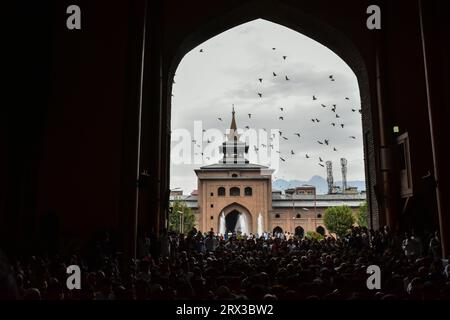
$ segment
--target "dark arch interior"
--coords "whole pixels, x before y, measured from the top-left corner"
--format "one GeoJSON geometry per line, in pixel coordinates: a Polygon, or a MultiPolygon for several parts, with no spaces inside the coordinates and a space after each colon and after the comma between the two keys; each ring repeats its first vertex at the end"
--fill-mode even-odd
{"type": "Polygon", "coordinates": [[[325,235],[325,229],[321,226],[319,226],[315,229],[317,230],[315,231],[323,236],[325,235]]]}
{"type": "Polygon", "coordinates": [[[236,231],[235,230],[236,226],[240,212],[238,210],[234,210],[227,214],[225,218],[226,224],[226,231],[227,233],[236,231]]]}
{"type": "Polygon", "coordinates": [[[279,233],[283,233],[283,229],[280,227],[278,226],[273,229],[273,234],[275,235],[279,233]]]}
{"type": "Polygon", "coordinates": [[[304,229],[300,226],[299,226],[295,228],[295,236],[301,238],[303,238],[304,234],[304,229]]]}

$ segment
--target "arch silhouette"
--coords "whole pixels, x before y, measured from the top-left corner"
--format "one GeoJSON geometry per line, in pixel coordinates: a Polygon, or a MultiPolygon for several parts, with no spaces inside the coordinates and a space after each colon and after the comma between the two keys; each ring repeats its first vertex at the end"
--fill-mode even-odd
{"type": "Polygon", "coordinates": [[[297,226],[295,229],[295,233],[294,231],[295,236],[299,238],[303,238],[304,236],[304,232],[305,234],[304,228],[300,226],[297,226]]]}
{"type": "Polygon", "coordinates": [[[245,215],[248,223],[249,233],[253,233],[253,218],[251,213],[246,207],[239,203],[235,202],[232,203],[226,206],[221,210],[220,210],[217,228],[220,229],[220,216],[222,215],[222,211],[224,214],[226,219],[229,214],[231,214],[236,211],[245,215]]]}
{"type": "Polygon", "coordinates": [[[283,233],[283,229],[281,227],[277,226],[273,229],[273,235],[275,235],[283,233]]]}
{"type": "Polygon", "coordinates": [[[377,183],[376,165],[377,161],[375,152],[371,151],[375,149],[374,128],[378,131],[372,118],[369,78],[366,64],[360,51],[351,40],[341,31],[335,27],[302,11],[295,7],[273,0],[256,0],[242,4],[216,16],[212,16],[210,20],[201,23],[201,27],[187,35],[179,45],[176,53],[168,63],[168,68],[166,100],[168,104],[168,110],[170,110],[173,79],[176,70],[184,55],[202,43],[219,34],[244,23],[259,19],[263,19],[284,26],[305,36],[325,46],[341,58],[350,68],[356,76],[359,88],[362,114],[364,162],[366,181],[367,199],[370,215],[370,223],[372,224],[374,215],[378,215],[378,204],[375,194],[377,183]]]}
{"type": "Polygon", "coordinates": [[[325,228],[323,226],[319,226],[316,228],[316,232],[322,235],[323,236],[325,236],[325,228]]]}

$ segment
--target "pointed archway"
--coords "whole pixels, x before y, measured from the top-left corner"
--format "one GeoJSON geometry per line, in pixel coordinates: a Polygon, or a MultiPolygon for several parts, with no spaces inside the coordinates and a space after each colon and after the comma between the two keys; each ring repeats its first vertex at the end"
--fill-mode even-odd
{"type": "MultiPolygon", "coordinates": [[[[222,216],[222,212],[225,219],[225,228],[227,233],[239,233],[237,232],[248,234],[255,232],[253,225],[254,220],[250,211],[244,206],[236,202],[233,203],[223,208],[220,212],[220,216],[222,216]]],[[[218,223],[218,227],[217,231],[221,229],[221,219],[219,216],[218,223]]]]}

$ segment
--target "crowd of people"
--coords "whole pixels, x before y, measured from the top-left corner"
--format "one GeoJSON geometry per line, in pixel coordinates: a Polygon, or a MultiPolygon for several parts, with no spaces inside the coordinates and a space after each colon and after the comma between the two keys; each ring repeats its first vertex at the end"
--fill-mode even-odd
{"type": "Polygon", "coordinates": [[[387,228],[377,231],[354,227],[346,237],[339,239],[329,236],[319,239],[297,238],[291,234],[265,237],[234,235],[225,238],[212,232],[204,233],[194,230],[186,235],[163,231],[159,238],[148,236],[142,238],[139,245],[139,259],[130,259],[113,247],[107,235],[97,242],[90,254],[74,252],[69,255],[33,256],[26,259],[1,259],[0,276],[1,298],[36,300],[42,299],[63,300],[85,299],[102,300],[141,299],[186,300],[294,300],[298,299],[333,300],[361,299],[368,300],[450,299],[450,268],[447,260],[440,257],[440,245],[438,233],[423,240],[411,233],[401,237],[393,233],[387,228]],[[81,289],[69,290],[66,285],[67,265],[78,265],[81,269],[81,289]],[[381,289],[369,290],[366,283],[368,276],[367,267],[371,265],[378,265],[381,271],[381,289]]]}

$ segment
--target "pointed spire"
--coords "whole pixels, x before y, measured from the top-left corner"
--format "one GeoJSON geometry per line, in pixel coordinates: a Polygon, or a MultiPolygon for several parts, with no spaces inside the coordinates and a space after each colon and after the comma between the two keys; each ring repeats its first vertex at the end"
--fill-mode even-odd
{"type": "Polygon", "coordinates": [[[230,130],[236,131],[237,130],[236,119],[235,121],[235,116],[234,103],[232,106],[232,119],[231,123],[230,130]]]}
{"type": "Polygon", "coordinates": [[[232,106],[232,118],[230,127],[230,131],[228,135],[228,140],[230,141],[234,141],[239,140],[239,136],[237,132],[237,126],[235,118],[235,116],[234,103],[232,106]]]}

